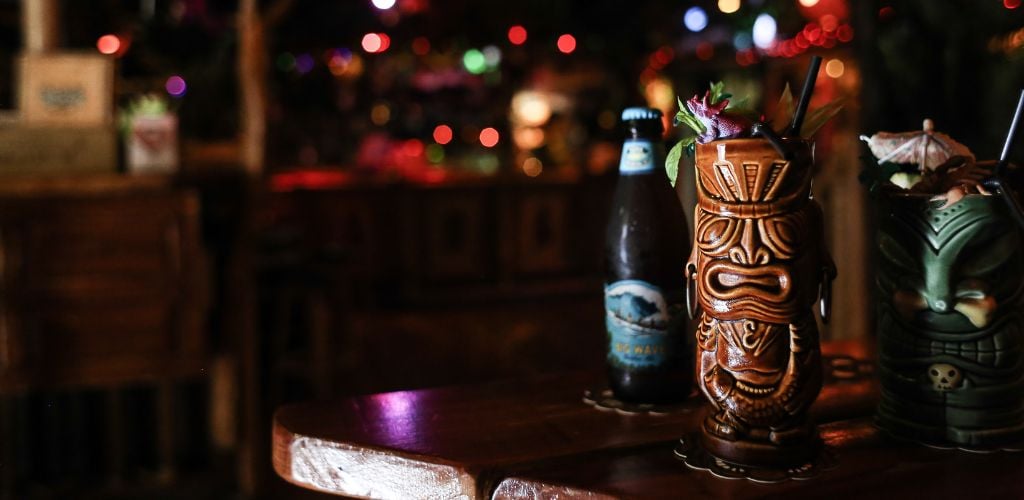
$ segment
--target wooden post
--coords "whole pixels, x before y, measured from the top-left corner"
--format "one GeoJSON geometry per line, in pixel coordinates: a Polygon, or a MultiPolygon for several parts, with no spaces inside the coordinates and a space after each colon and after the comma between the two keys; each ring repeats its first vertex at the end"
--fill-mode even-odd
{"type": "Polygon", "coordinates": [[[25,53],[41,53],[51,51],[57,47],[59,9],[58,8],[58,0],[22,0],[22,19],[23,49],[25,53]]]}
{"type": "Polygon", "coordinates": [[[262,173],[265,159],[266,113],[266,77],[267,59],[264,35],[264,25],[257,0],[242,0],[239,5],[238,24],[238,51],[238,78],[241,96],[240,109],[241,116],[240,155],[242,164],[247,174],[257,176],[262,173]]]}

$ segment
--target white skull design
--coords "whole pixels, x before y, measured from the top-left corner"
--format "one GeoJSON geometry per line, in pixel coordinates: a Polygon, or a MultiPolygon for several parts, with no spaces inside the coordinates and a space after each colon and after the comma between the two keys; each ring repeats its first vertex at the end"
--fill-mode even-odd
{"type": "Polygon", "coordinates": [[[949,391],[959,387],[963,376],[962,372],[956,367],[952,365],[944,363],[938,363],[930,366],[928,370],[928,375],[932,382],[934,390],[941,392],[949,391]]]}

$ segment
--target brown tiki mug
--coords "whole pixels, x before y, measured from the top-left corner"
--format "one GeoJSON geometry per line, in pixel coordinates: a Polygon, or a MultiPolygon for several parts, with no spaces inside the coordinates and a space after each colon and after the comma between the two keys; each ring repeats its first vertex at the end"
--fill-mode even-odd
{"type": "Polygon", "coordinates": [[[697,382],[714,407],[703,423],[700,442],[709,453],[725,461],[750,466],[787,467],[813,459],[820,445],[815,426],[807,420],[807,410],[818,395],[822,382],[819,335],[812,307],[820,295],[823,319],[827,321],[830,284],[837,272],[824,244],[821,207],[811,198],[813,142],[784,139],[785,157],[763,139],[730,139],[696,145],[697,205],[695,212],[695,241],[687,267],[689,307],[693,315],[698,304],[702,310],[697,334],[697,382]]]}

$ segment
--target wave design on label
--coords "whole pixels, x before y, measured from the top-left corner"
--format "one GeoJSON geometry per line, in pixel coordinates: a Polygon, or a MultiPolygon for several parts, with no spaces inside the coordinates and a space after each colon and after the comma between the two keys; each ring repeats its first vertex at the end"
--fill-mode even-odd
{"type": "Polygon", "coordinates": [[[605,290],[606,326],[610,343],[608,353],[609,360],[618,365],[632,368],[655,367],[668,361],[672,355],[671,343],[673,339],[671,332],[677,322],[673,320],[678,307],[669,307],[660,289],[646,282],[637,280],[625,280],[606,285],[605,290]]]}
{"type": "Polygon", "coordinates": [[[655,167],[655,154],[654,145],[651,141],[645,140],[637,140],[633,139],[624,141],[619,170],[621,174],[629,174],[644,173],[652,171],[655,167]]]}

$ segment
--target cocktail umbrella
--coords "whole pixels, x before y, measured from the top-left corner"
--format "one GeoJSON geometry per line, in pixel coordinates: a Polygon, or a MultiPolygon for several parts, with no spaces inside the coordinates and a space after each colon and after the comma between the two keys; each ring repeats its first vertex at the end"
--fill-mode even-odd
{"type": "Polygon", "coordinates": [[[966,156],[973,162],[974,156],[968,148],[954,140],[946,134],[934,131],[934,123],[929,119],[924,119],[922,131],[900,133],[880,132],[870,137],[861,135],[861,139],[867,142],[872,153],[878,160],[879,165],[885,162],[912,164],[918,165],[919,171],[933,170],[955,156],[966,156]]]}

